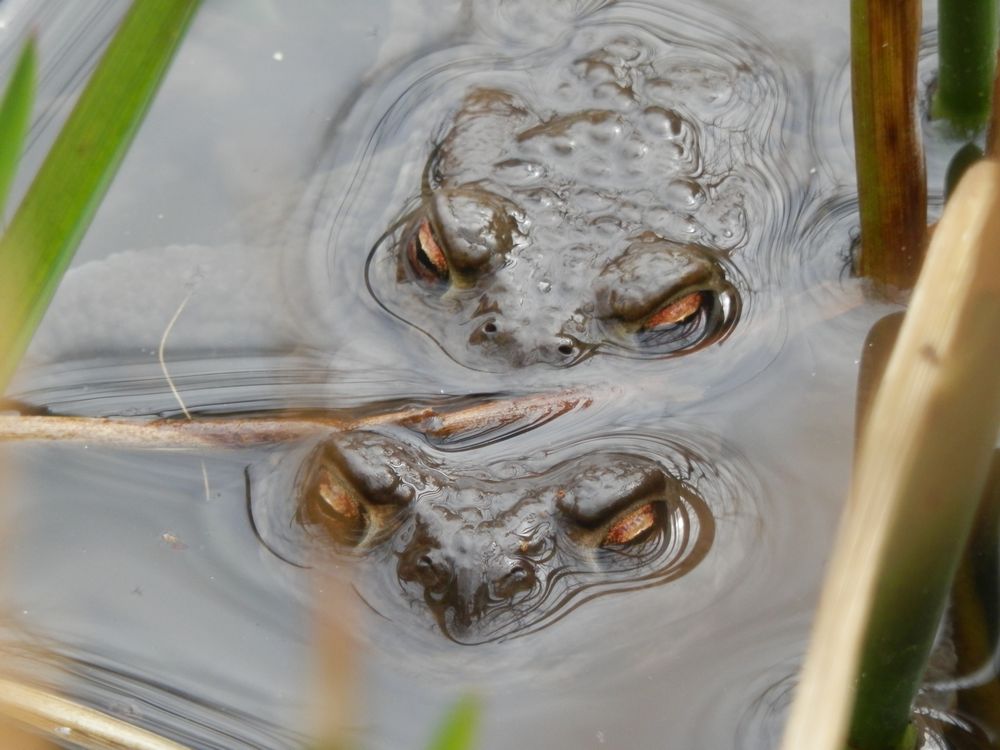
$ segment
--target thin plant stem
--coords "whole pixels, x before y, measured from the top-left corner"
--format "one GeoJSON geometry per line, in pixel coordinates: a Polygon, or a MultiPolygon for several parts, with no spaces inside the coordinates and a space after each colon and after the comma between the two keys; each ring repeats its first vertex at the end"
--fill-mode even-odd
{"type": "Polygon", "coordinates": [[[357,725],[359,706],[360,654],[362,647],[355,635],[358,626],[354,596],[347,574],[350,568],[332,571],[321,565],[313,568],[313,658],[316,665],[315,684],[309,694],[314,740],[310,747],[316,750],[345,750],[354,746],[350,734],[352,727],[357,725]]]}
{"type": "Polygon", "coordinates": [[[989,120],[987,129],[985,153],[987,157],[1000,158],[1000,52],[998,52],[993,81],[993,85],[989,120]]]}
{"type": "Polygon", "coordinates": [[[0,416],[0,441],[61,441],[126,448],[198,450],[208,448],[237,448],[299,440],[331,433],[389,425],[402,425],[438,441],[523,423],[540,424],[573,410],[587,408],[595,398],[594,393],[569,390],[559,393],[497,400],[449,410],[418,408],[360,416],[343,416],[332,413],[321,413],[257,418],[251,417],[149,420],[116,419],[64,416],[0,416]]]}
{"type": "Polygon", "coordinates": [[[1000,20],[997,0],[938,0],[938,15],[939,74],[937,87],[932,106],[933,117],[946,120],[957,130],[967,133],[980,130],[987,122],[994,78],[1000,20]]]}
{"type": "Polygon", "coordinates": [[[856,166],[861,220],[861,238],[856,260],[856,272],[891,289],[909,289],[916,279],[923,256],[926,226],[926,185],[922,146],[917,118],[917,84],[916,77],[922,4],[917,0],[851,0],[852,91],[856,166]]]}
{"type": "Polygon", "coordinates": [[[950,687],[957,692],[956,698],[959,709],[988,726],[1000,726],[1000,680],[996,671],[1000,663],[1000,644],[998,640],[998,604],[996,594],[1000,576],[1000,561],[996,541],[1000,533],[1000,451],[995,451],[990,473],[969,541],[956,576],[949,615],[952,625],[952,639],[956,660],[955,674],[960,675],[950,687]]]}

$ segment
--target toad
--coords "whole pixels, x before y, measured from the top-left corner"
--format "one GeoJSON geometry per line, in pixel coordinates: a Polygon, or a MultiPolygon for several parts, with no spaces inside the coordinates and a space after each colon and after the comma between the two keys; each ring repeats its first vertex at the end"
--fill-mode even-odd
{"type": "Polygon", "coordinates": [[[481,86],[468,91],[444,128],[425,165],[419,194],[374,250],[368,264],[369,287],[386,310],[430,334],[453,359],[472,368],[493,371],[536,365],[568,367],[599,353],[658,359],[688,353],[723,339],[738,320],[741,305],[733,254],[747,241],[747,172],[735,158],[752,151],[752,134],[739,117],[742,68],[694,68],[637,39],[615,39],[590,52],[564,51],[555,75],[544,74],[523,91],[481,86]]]}
{"type": "Polygon", "coordinates": [[[297,477],[298,522],[326,548],[332,543],[337,553],[359,554],[385,562],[374,570],[392,569],[396,583],[390,587],[430,609],[443,633],[457,642],[476,643],[528,632],[564,610],[564,605],[587,591],[591,595],[676,579],[698,564],[711,547],[716,526],[710,509],[690,483],[677,477],[670,467],[649,457],[611,449],[578,455],[529,471],[522,462],[498,463],[481,472],[452,461],[443,462],[399,437],[361,431],[341,435],[316,449],[297,477]]]}

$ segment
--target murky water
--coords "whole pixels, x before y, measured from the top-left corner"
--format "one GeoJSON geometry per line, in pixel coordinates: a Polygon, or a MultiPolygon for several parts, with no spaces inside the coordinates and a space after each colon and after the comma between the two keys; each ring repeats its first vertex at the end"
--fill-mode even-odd
{"type": "MultiPolygon", "coordinates": [[[[311,675],[311,564],[333,573],[353,559],[362,706],[353,726],[361,748],[419,747],[455,695],[472,689],[486,702],[483,747],[764,748],[775,746],[801,656],[851,462],[855,379],[864,335],[889,307],[869,301],[844,269],[856,226],[846,64],[846,10],[821,3],[692,3],[457,1],[416,3],[216,3],[204,7],[10,394],[58,413],[130,416],[182,414],[157,357],[160,349],[184,406],[194,414],[436,405],[578,388],[593,394],[593,402],[554,418],[440,440],[403,427],[381,427],[322,452],[316,443],[205,453],[128,451],[83,446],[24,445],[2,449],[17,470],[10,493],[16,536],[6,556],[11,637],[37,642],[62,657],[69,673],[43,672],[73,696],[198,747],[300,747],[311,675]],[[442,191],[467,197],[476,185],[475,218],[500,199],[516,203],[518,246],[506,255],[510,275],[463,282],[493,299],[492,319],[557,320],[596,285],[549,247],[589,244],[583,267],[618,262],[601,248],[646,230],[711,251],[740,305],[727,333],[706,346],[642,345],[595,323],[574,330],[588,354],[553,363],[495,357],[457,324],[463,301],[437,295],[406,268],[419,217],[442,191]],[[592,132],[548,131],[536,151],[503,119],[465,144],[452,132],[468,92],[490,88],[515,95],[532,118],[519,132],[586,110],[592,132]],[[624,552],[599,545],[619,506],[590,521],[588,502],[622,489],[630,475],[654,482],[655,530],[624,552]],[[308,468],[321,454],[369,491],[363,513],[339,496],[311,493],[312,510],[299,504],[300,488],[319,486],[308,468]],[[461,561],[516,566],[463,593],[438,579],[463,576],[461,561]],[[663,111],[677,149],[649,151],[637,112],[663,111]],[[440,143],[466,192],[422,178],[440,143]],[[559,162],[557,135],[589,144],[583,159],[559,162]],[[504,152],[500,177],[483,172],[484,148],[504,152]],[[473,526],[477,532],[442,564],[434,557],[473,526]],[[365,457],[378,454],[392,475],[365,474],[365,457]],[[584,526],[571,526],[566,492],[584,526]]],[[[28,164],[36,162],[124,3],[8,3],[0,65],[9,66],[17,35],[34,24],[42,31],[43,92],[28,164]]],[[[931,146],[930,180],[939,181],[948,147],[931,146]]]]}

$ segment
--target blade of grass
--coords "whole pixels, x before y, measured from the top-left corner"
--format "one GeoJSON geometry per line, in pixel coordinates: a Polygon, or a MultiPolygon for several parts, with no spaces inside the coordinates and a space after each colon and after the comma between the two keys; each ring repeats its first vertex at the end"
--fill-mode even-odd
{"type": "Polygon", "coordinates": [[[467,695],[459,699],[451,708],[444,718],[433,740],[427,750],[471,750],[474,746],[481,711],[479,702],[475,697],[467,695]]]}
{"type": "Polygon", "coordinates": [[[46,308],[65,269],[91,221],[159,85],[200,0],[140,0],[131,6],[0,241],[0,299],[8,301],[7,319],[0,322],[0,393],[4,390],[46,308]]]}
{"type": "Polygon", "coordinates": [[[915,280],[922,261],[926,227],[926,185],[922,147],[917,112],[917,63],[921,18],[920,0],[851,0],[851,65],[855,152],[861,220],[861,242],[856,261],[857,272],[862,276],[896,289],[909,289],[915,280]]]}
{"type": "Polygon", "coordinates": [[[989,113],[1000,23],[997,0],[938,0],[938,17],[939,72],[937,89],[932,106],[933,117],[945,119],[961,132],[975,132],[986,124],[989,113]]]}
{"type": "Polygon", "coordinates": [[[842,750],[848,737],[856,750],[883,750],[900,746],[909,731],[910,710],[989,469],[1000,420],[1000,382],[995,367],[1000,309],[1000,162],[984,161],[972,166],[957,188],[935,232],[922,273],[867,420],[857,458],[851,490],[824,587],[809,653],[782,746],[783,750],[842,750]]]}
{"type": "Polygon", "coordinates": [[[24,138],[27,132],[36,86],[37,56],[35,38],[28,39],[21,53],[0,105],[0,217],[3,216],[8,194],[23,147],[24,138]]]}

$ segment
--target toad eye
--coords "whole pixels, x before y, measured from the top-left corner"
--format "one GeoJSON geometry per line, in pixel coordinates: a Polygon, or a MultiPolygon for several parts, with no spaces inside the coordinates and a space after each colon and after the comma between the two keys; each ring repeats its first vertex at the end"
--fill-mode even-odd
{"type": "Polygon", "coordinates": [[[407,247],[407,256],[410,267],[421,280],[431,283],[446,281],[449,277],[449,264],[446,256],[435,236],[434,232],[429,220],[425,218],[421,220],[408,242],[407,247]]]}
{"type": "Polygon", "coordinates": [[[612,523],[601,542],[601,546],[619,546],[643,540],[658,523],[660,515],[658,508],[661,504],[649,502],[631,509],[620,516],[612,523]]]}
{"type": "Polygon", "coordinates": [[[674,301],[669,303],[648,317],[641,327],[641,331],[654,331],[686,322],[700,311],[704,302],[705,292],[694,292],[674,301]]]}
{"type": "Polygon", "coordinates": [[[370,521],[366,506],[352,489],[336,477],[327,468],[320,468],[315,486],[317,515],[336,542],[351,547],[357,547],[365,537],[370,525],[370,521]]]}

